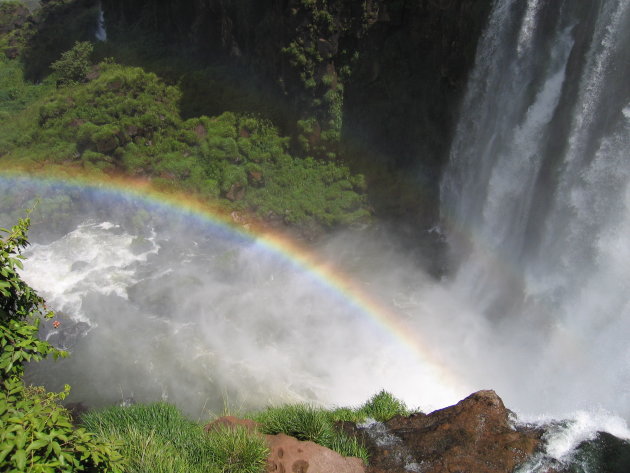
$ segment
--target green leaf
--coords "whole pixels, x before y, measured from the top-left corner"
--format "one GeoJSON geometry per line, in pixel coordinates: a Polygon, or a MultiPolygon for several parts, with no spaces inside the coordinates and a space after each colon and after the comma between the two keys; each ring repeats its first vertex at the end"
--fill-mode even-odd
{"type": "Polygon", "coordinates": [[[1,451],[0,452],[0,464],[2,463],[7,456],[13,449],[13,445],[9,445],[11,446],[5,448],[1,451]]]}
{"type": "Polygon", "coordinates": [[[21,449],[20,449],[13,455],[12,459],[16,464],[17,468],[21,471],[25,469],[26,463],[26,451],[21,449]]]}
{"type": "Polygon", "coordinates": [[[30,444],[27,448],[26,451],[36,450],[48,445],[49,442],[45,440],[36,440],[30,444]]]}
{"type": "Polygon", "coordinates": [[[56,455],[59,456],[61,455],[61,448],[59,444],[55,441],[51,442],[52,448],[56,455]]]}

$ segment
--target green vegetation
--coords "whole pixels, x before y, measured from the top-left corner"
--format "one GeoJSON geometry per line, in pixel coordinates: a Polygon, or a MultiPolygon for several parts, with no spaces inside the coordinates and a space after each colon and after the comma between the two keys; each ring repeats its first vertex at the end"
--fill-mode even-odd
{"type": "Polygon", "coordinates": [[[28,245],[27,236],[30,219],[21,219],[11,230],[1,229],[6,235],[0,242],[0,367],[0,426],[0,470],[8,472],[39,472],[43,473],[89,471],[118,473],[122,471],[122,457],[118,454],[114,445],[97,439],[95,435],[72,425],[69,412],[58,403],[68,395],[69,386],[61,393],[50,393],[39,387],[25,386],[22,380],[25,362],[39,361],[48,355],[56,357],[67,355],[37,337],[40,317],[53,318],[53,313],[47,310],[43,299],[21,279],[17,271],[23,267],[21,251],[28,245]]]}
{"type": "Polygon", "coordinates": [[[368,460],[368,454],[366,449],[356,438],[345,435],[335,424],[339,422],[346,422],[361,423],[370,418],[384,423],[397,415],[406,416],[410,414],[405,404],[386,391],[380,391],[358,408],[339,408],[331,410],[324,409],[305,404],[289,405],[268,408],[250,416],[261,425],[260,429],[265,433],[271,434],[284,433],[302,440],[309,440],[332,449],[345,456],[352,456],[360,458],[367,464],[368,460]]]}
{"type": "Polygon", "coordinates": [[[24,78],[23,68],[18,61],[8,59],[0,53],[0,118],[3,122],[11,117],[11,115],[22,110],[35,101],[54,91],[54,82],[50,80],[40,84],[34,84],[27,81],[24,78]]]}
{"type": "Polygon", "coordinates": [[[16,166],[31,170],[56,166],[99,175],[122,174],[150,179],[159,188],[196,194],[201,198],[220,202],[228,209],[241,210],[265,219],[276,219],[291,225],[326,228],[365,220],[370,214],[366,204],[364,179],[341,164],[289,155],[289,139],[281,136],[269,121],[255,115],[226,112],[216,117],[200,117],[182,120],[179,107],[181,94],[178,88],[167,85],[156,76],[141,69],[107,62],[88,68],[86,58],[91,48],[89,43],[79,43],[52,65],[56,72],[41,86],[31,85],[20,76],[18,62],[5,59],[0,65],[0,78],[13,93],[0,103],[6,118],[0,126],[0,155],[6,166],[16,166]],[[61,88],[54,90],[51,84],[54,80],[61,88]]]}
{"type": "Polygon", "coordinates": [[[215,472],[248,473],[257,473],[263,471],[268,451],[264,439],[261,435],[249,433],[244,428],[223,428],[205,433],[202,427],[184,418],[174,406],[162,403],[147,405],[136,405],[129,407],[116,407],[87,413],[82,420],[86,427],[111,443],[118,443],[122,445],[122,452],[127,461],[127,473],[145,472],[160,473],[211,473],[215,472]]]}
{"type": "Polygon", "coordinates": [[[385,422],[396,416],[408,416],[411,412],[402,401],[397,399],[390,393],[383,390],[373,396],[359,408],[355,412],[356,417],[347,419],[354,422],[362,422],[369,418],[375,419],[380,422],[385,422]]]}
{"type": "MultiPolygon", "coordinates": [[[[227,471],[237,473],[253,473],[263,470],[268,451],[263,437],[258,433],[241,428],[223,426],[207,432],[199,425],[188,420],[173,406],[162,402],[148,405],[134,405],[130,407],[114,407],[87,413],[82,419],[84,426],[91,431],[96,432],[103,441],[121,445],[121,451],[126,459],[129,473],[149,471],[154,472],[212,472],[227,471]]],[[[341,421],[359,423],[371,418],[384,422],[397,415],[409,415],[404,403],[382,390],[358,408],[341,408],[329,410],[304,404],[296,404],[273,407],[246,416],[259,423],[259,432],[272,435],[282,433],[303,440],[312,441],[336,451],[342,455],[358,457],[368,464],[367,449],[354,437],[346,435],[337,425],[341,421]]]]}
{"type": "Polygon", "coordinates": [[[360,458],[367,464],[368,456],[366,448],[354,437],[350,437],[335,427],[331,411],[304,404],[297,404],[269,408],[252,416],[253,419],[261,425],[260,430],[267,434],[276,434],[283,433],[294,437],[298,439],[311,441],[329,448],[345,456],[352,456],[360,458]]]}
{"type": "Polygon", "coordinates": [[[57,73],[58,80],[57,81],[58,85],[73,85],[85,81],[91,65],[90,60],[90,56],[93,51],[93,45],[89,42],[76,42],[73,48],[63,53],[60,59],[51,64],[51,69],[57,73]]]}

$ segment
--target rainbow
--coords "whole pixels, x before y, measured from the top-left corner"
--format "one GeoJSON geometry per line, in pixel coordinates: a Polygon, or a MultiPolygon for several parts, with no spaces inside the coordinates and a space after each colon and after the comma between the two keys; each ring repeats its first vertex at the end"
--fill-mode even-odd
{"type": "Polygon", "coordinates": [[[139,179],[70,172],[66,169],[59,172],[33,173],[20,170],[0,170],[0,182],[22,181],[36,186],[59,185],[72,189],[111,193],[143,202],[210,225],[228,234],[254,243],[265,251],[278,256],[298,270],[309,274],[322,286],[344,301],[378,331],[404,347],[407,353],[415,358],[419,366],[430,367],[440,382],[458,392],[463,392],[456,378],[445,365],[435,358],[425,346],[416,330],[410,326],[402,316],[368,293],[360,284],[329,262],[324,260],[299,242],[277,231],[252,223],[243,224],[235,213],[229,214],[220,208],[193,196],[181,193],[158,190],[146,179],[139,179]]]}

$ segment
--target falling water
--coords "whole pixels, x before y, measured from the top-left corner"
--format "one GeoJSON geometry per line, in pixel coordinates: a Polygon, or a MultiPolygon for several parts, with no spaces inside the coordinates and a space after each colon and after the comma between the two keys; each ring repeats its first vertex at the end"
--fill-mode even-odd
{"type": "MultiPolygon", "coordinates": [[[[600,408],[630,419],[630,273],[630,6],[629,0],[607,0],[588,2],[559,1],[555,2],[498,0],[479,45],[474,71],[470,78],[441,191],[443,223],[449,234],[452,266],[451,287],[495,332],[493,347],[488,347],[489,357],[505,356],[520,373],[496,388],[520,392],[520,408],[558,411],[563,404],[567,410],[600,408]]],[[[489,372],[498,365],[497,360],[487,360],[489,372]]]]}
{"type": "Polygon", "coordinates": [[[101,4],[99,4],[99,9],[97,23],[97,28],[95,34],[95,39],[102,42],[107,41],[107,33],[106,29],[105,24],[104,12],[101,4]]]}

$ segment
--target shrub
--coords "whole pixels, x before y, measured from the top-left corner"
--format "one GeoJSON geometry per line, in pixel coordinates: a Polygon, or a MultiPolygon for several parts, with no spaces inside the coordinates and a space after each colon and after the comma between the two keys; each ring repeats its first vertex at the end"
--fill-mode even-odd
{"type": "Polygon", "coordinates": [[[43,299],[21,279],[17,269],[23,269],[23,257],[20,252],[28,246],[27,234],[30,224],[30,218],[20,219],[17,225],[13,226],[11,230],[1,229],[7,235],[4,239],[0,239],[0,297],[0,346],[2,350],[0,354],[0,381],[5,381],[23,375],[23,366],[25,362],[41,360],[49,354],[56,356],[62,356],[66,353],[57,350],[49,344],[38,339],[37,335],[40,315],[45,312],[47,317],[51,318],[53,314],[47,310],[43,299]]]}
{"type": "Polygon", "coordinates": [[[65,356],[65,352],[59,351],[46,342],[39,340],[37,335],[40,316],[53,317],[53,313],[48,311],[43,299],[21,279],[17,271],[23,267],[21,251],[28,245],[27,234],[31,219],[21,219],[11,230],[1,229],[7,236],[0,240],[0,361],[0,423],[3,427],[0,431],[0,471],[15,472],[31,471],[45,473],[62,472],[67,473],[85,470],[116,473],[121,472],[122,458],[116,451],[114,445],[96,440],[94,435],[82,429],[73,429],[69,412],[58,403],[70,393],[68,385],[62,394],[49,393],[40,387],[26,387],[22,380],[24,362],[37,361],[48,355],[65,356]]]}
{"type": "Polygon", "coordinates": [[[4,427],[0,433],[0,471],[12,472],[69,473],[79,471],[122,472],[122,458],[115,448],[114,444],[99,441],[96,436],[82,428],[74,429],[69,412],[58,403],[69,394],[69,386],[61,393],[51,393],[40,387],[27,387],[17,378],[13,377],[3,383],[4,390],[0,390],[0,422],[4,427]]]}
{"type": "Polygon", "coordinates": [[[90,60],[90,56],[93,50],[93,44],[89,42],[76,42],[72,49],[62,53],[61,58],[51,64],[51,69],[57,73],[57,81],[58,85],[63,86],[71,85],[85,81],[91,65],[90,60]]]}

